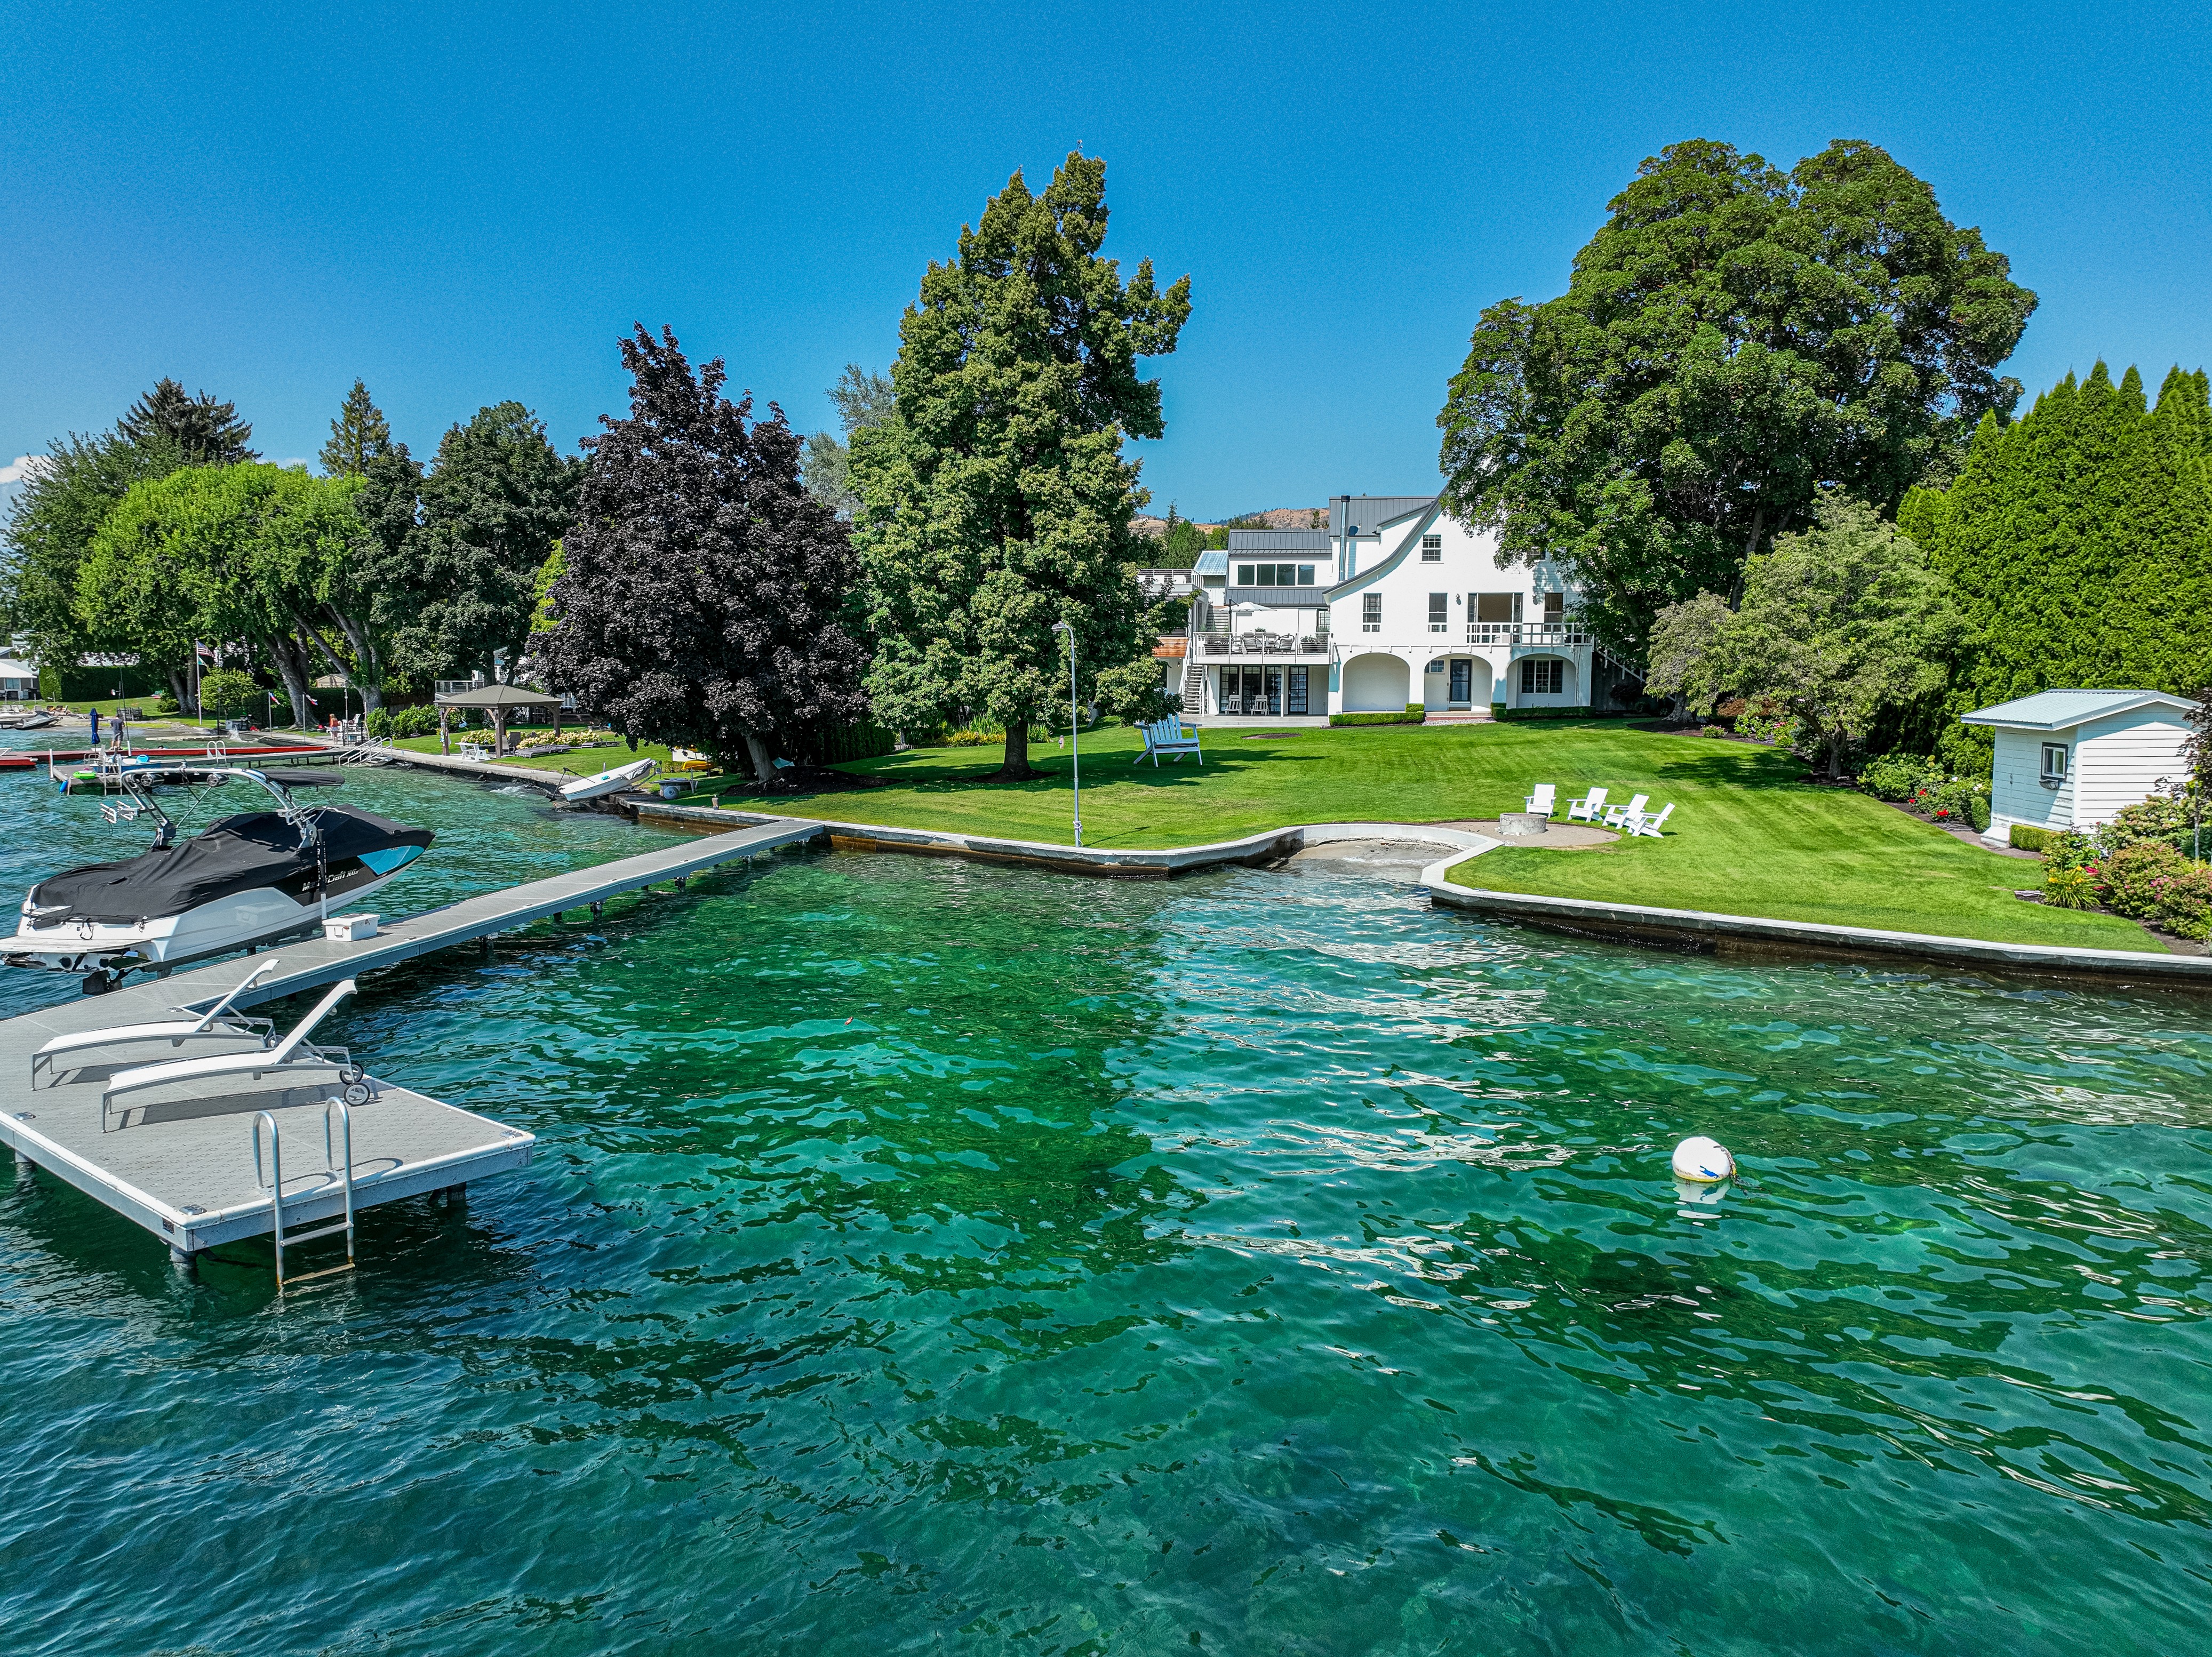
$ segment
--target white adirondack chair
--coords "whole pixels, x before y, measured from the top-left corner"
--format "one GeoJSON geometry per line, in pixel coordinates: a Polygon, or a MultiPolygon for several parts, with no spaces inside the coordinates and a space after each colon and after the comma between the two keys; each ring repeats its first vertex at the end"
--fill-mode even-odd
{"type": "Polygon", "coordinates": [[[1149,756],[1158,769],[1160,754],[1168,754],[1178,760],[1184,752],[1197,756],[1200,764],[1203,766],[1203,758],[1196,728],[1185,726],[1180,718],[1169,718],[1141,726],[1145,744],[1143,751],[1133,758],[1133,764],[1149,756]]]}
{"type": "Polygon", "coordinates": [[[1604,816],[1604,827],[1620,827],[1642,816],[1649,802],[1650,795],[1639,792],[1634,795],[1626,805],[1614,804],[1607,808],[1604,816]]]}
{"type": "Polygon", "coordinates": [[[1630,835],[1656,838],[1662,838],[1662,828],[1674,808],[1674,803],[1669,801],[1658,813],[1650,815],[1640,814],[1627,825],[1630,835]]]}
{"type": "Polygon", "coordinates": [[[1584,797],[1568,803],[1568,821],[1579,820],[1595,822],[1603,810],[1607,791],[1604,786],[1592,787],[1584,797]]]}
{"type": "Polygon", "coordinates": [[[349,1096],[362,1074],[344,1047],[316,1047],[307,1038],[341,999],[356,992],[356,981],[349,978],[337,984],[307,1017],[272,1048],[161,1063],[122,1071],[110,1078],[103,1092],[103,1114],[118,1096],[170,1083],[237,1076],[258,1078],[268,1074],[298,1075],[331,1074],[348,1083],[348,1103],[368,1102],[366,1089],[358,1101],[349,1096]]]}
{"type": "Polygon", "coordinates": [[[1540,812],[1548,818],[1556,809],[1556,792],[1554,785],[1547,783],[1536,786],[1534,791],[1525,801],[1524,810],[1529,812],[1540,812]]]}
{"type": "MultiPolygon", "coordinates": [[[[164,1041],[176,1048],[191,1041],[252,1040],[267,1047],[273,1041],[273,1024],[269,1019],[247,1017],[229,1010],[235,998],[282,964],[279,959],[269,958],[255,965],[246,976],[204,1015],[176,1020],[135,1024],[75,1033],[52,1038],[33,1054],[30,1063],[31,1084],[34,1089],[42,1063],[51,1072],[57,1068],[55,1061],[64,1055],[115,1046],[164,1041]]],[[[188,1013],[189,1009],[179,1008],[171,1011],[188,1013]]]]}

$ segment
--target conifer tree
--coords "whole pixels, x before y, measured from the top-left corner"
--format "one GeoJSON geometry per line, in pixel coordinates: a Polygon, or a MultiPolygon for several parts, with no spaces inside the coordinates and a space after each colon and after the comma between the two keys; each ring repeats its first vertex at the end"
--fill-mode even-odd
{"type": "Polygon", "coordinates": [[[138,446],[165,445],[181,452],[185,464],[195,465],[225,465],[259,458],[250,447],[251,425],[236,418],[235,405],[203,392],[193,398],[175,379],[166,377],[130,408],[117,427],[118,434],[126,441],[138,446]]]}
{"type": "Polygon", "coordinates": [[[372,400],[362,380],[357,378],[331,427],[331,437],[318,456],[325,476],[366,476],[371,461],[392,452],[392,438],[388,422],[372,400]]]}
{"type": "Polygon", "coordinates": [[[1017,172],[973,228],[963,227],[954,260],[931,265],[901,325],[901,349],[892,371],[897,417],[853,434],[851,483],[862,503],[854,520],[878,648],[868,686],[878,719],[909,729],[975,713],[1005,726],[1004,780],[1029,777],[1028,725],[1067,696],[1067,623],[1082,682],[1150,652],[1133,568],[1146,561],[1130,523],[1142,501],[1137,463],[1122,458],[1124,439],[1162,435],[1159,384],[1138,377],[1138,358],[1171,352],[1189,310],[1188,276],[1159,291],[1147,259],[1125,284],[1115,262],[1098,256],[1108,227],[1103,161],[1072,152],[1040,197],[1017,172]]]}
{"type": "Polygon", "coordinates": [[[2146,408],[2141,376],[2131,367],[2116,386],[2101,361],[2079,383],[2070,374],[2010,428],[1984,420],[1960,476],[1947,491],[1914,490],[1899,507],[1899,526],[1924,544],[1954,589],[1970,629],[1965,664],[1948,701],[1946,752],[1962,765],[1987,745],[1987,736],[1956,726],[1957,713],[2053,687],[2140,688],[2191,695],[2212,678],[2212,418],[2202,373],[2169,372],[2154,410],[2146,408]]]}

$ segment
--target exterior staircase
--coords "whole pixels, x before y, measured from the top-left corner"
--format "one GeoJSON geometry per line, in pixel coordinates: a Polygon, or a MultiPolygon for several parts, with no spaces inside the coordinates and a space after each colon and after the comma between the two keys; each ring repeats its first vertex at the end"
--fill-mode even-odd
{"type": "Polygon", "coordinates": [[[1184,717],[1196,717],[1203,713],[1205,672],[1202,659],[1194,654],[1187,657],[1182,683],[1182,710],[1184,717]]]}

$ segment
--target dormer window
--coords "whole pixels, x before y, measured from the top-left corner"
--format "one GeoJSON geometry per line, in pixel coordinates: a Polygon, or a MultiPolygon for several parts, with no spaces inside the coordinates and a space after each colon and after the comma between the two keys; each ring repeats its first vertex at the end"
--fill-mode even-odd
{"type": "Polygon", "coordinates": [[[1421,542],[1421,561],[1426,562],[1437,562],[1441,561],[1442,539],[1440,534],[1424,534],[1421,542]]]}

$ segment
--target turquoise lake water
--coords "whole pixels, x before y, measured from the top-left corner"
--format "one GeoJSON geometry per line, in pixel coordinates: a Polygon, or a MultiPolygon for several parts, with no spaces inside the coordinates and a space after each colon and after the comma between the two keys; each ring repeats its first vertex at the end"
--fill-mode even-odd
{"type": "MultiPolygon", "coordinates": [[[[143,1232],[43,1175],[0,1183],[0,1390],[8,1430],[0,1545],[0,1647],[12,1653],[2058,1653],[2199,1650],[2212,1582],[2212,1002],[1851,967],[1729,964],[1553,938],[1442,911],[1370,870],[1318,865],[1123,885],[904,858],[794,856],[373,980],[337,1033],[382,1074],[538,1134],[534,1166],[478,1185],[459,1210],[402,1202],[364,1216],[362,1272],[274,1296],[265,1245],[234,1245],[185,1277],[143,1232]],[[1667,1175],[1668,1148],[1702,1131],[1731,1145],[1745,1173],[1717,1202],[1686,1201],[1667,1175]]],[[[660,843],[661,836],[441,779],[368,775],[348,795],[442,836],[380,906],[392,913],[660,843]]],[[[115,849],[91,807],[0,777],[8,901],[37,873],[115,849]]],[[[0,974],[7,1011],[70,986],[0,974]]]]}

